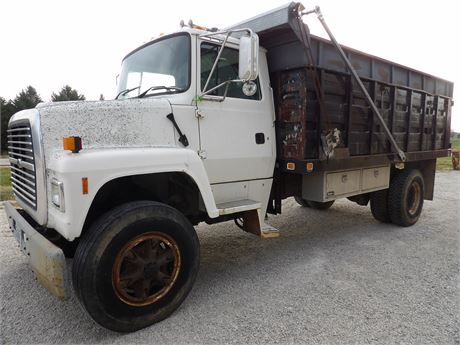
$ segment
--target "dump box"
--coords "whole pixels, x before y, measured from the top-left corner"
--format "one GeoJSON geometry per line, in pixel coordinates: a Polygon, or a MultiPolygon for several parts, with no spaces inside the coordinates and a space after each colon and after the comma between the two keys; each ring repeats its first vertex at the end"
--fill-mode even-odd
{"type": "MultiPolygon", "coordinates": [[[[374,164],[378,161],[393,161],[399,159],[382,127],[336,48],[330,41],[310,34],[307,25],[298,20],[297,15],[300,4],[294,2],[268,13],[239,24],[234,27],[249,27],[259,35],[260,43],[266,49],[275,99],[278,159],[282,169],[289,161],[306,163],[311,162],[316,169],[346,168],[351,165],[374,164]]],[[[407,161],[430,159],[446,155],[449,144],[453,83],[445,80],[357,50],[341,46],[371,97],[400,149],[406,153],[407,161]]],[[[297,164],[295,169],[300,173],[306,168],[306,164],[297,164]]]]}

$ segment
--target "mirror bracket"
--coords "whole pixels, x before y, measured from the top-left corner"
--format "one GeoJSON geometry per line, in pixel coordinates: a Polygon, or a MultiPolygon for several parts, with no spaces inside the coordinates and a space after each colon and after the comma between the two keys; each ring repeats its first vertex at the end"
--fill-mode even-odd
{"type": "Polygon", "coordinates": [[[209,90],[207,90],[209,83],[214,72],[216,68],[226,44],[229,38],[232,34],[241,32],[249,34],[249,38],[256,36],[251,29],[247,28],[241,28],[243,29],[238,29],[226,31],[221,31],[203,34],[198,37],[203,38],[210,38],[217,35],[225,35],[218,53],[207,79],[201,95],[204,96],[226,84],[226,89],[222,101],[225,99],[228,89],[229,83],[234,82],[245,82],[250,79],[239,79],[226,81],[220,84],[209,90]]]}
{"type": "Polygon", "coordinates": [[[202,92],[201,96],[209,96],[213,97],[212,100],[217,100],[215,101],[223,102],[225,99],[227,95],[229,86],[231,83],[238,82],[245,82],[245,80],[237,79],[233,79],[235,80],[228,80],[206,91],[202,92]],[[225,86],[224,96],[216,96],[208,95],[212,92],[222,87],[225,86]]]}

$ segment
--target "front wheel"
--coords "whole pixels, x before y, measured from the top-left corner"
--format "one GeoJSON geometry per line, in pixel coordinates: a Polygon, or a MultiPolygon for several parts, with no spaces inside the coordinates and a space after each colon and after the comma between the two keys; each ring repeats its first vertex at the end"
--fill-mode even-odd
{"type": "Polygon", "coordinates": [[[81,239],[74,258],[72,279],[76,294],[83,306],[94,320],[105,328],[120,332],[132,332],[162,320],[178,308],[193,286],[199,268],[199,242],[195,230],[186,217],[174,208],[157,202],[143,201],[124,204],[107,213],[90,228],[87,234],[81,239]]]}

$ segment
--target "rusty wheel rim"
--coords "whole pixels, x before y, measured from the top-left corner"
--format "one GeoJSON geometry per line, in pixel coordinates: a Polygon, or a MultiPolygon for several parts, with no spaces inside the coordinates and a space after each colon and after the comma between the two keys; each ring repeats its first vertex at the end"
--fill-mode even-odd
{"type": "Polygon", "coordinates": [[[181,265],[179,248],[176,242],[169,236],[163,233],[157,232],[149,232],[138,236],[130,240],[118,253],[115,259],[112,272],[112,284],[117,297],[128,305],[141,307],[151,304],[159,300],[169,292],[177,279],[181,265]]]}
{"type": "Polygon", "coordinates": [[[407,202],[408,208],[408,213],[412,216],[413,216],[417,213],[420,203],[421,193],[421,189],[420,185],[416,182],[413,182],[410,186],[408,196],[408,204],[407,202]]]}

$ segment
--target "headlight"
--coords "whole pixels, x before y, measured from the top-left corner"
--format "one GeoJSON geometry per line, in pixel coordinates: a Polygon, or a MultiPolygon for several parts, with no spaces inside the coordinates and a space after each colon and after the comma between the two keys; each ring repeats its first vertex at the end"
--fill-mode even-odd
{"type": "Polygon", "coordinates": [[[63,183],[54,178],[51,181],[51,195],[52,203],[59,209],[63,212],[65,211],[64,190],[63,183]]]}

